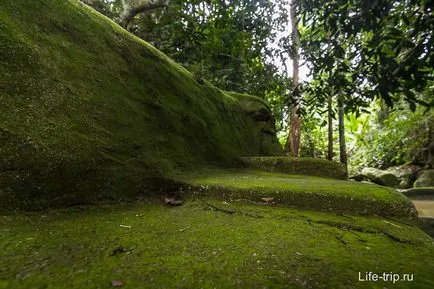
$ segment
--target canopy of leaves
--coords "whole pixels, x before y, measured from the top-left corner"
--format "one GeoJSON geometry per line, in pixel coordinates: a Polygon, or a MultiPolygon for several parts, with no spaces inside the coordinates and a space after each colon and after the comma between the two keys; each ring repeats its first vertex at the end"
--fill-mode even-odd
{"type": "MultiPolygon", "coordinates": [[[[221,89],[247,93],[264,97],[267,92],[280,89],[282,82],[279,78],[278,68],[275,62],[270,60],[277,48],[273,48],[269,44],[276,41],[276,31],[281,30],[287,21],[285,16],[288,8],[285,1],[257,0],[237,0],[233,1],[211,0],[196,0],[190,1],[172,0],[166,9],[155,9],[139,15],[131,22],[130,28],[133,33],[152,44],[195,74],[199,79],[203,78],[209,81],[221,89]]],[[[82,0],[113,19],[119,21],[122,5],[121,0],[82,0]]]]}
{"type": "Polygon", "coordinates": [[[350,141],[349,150],[352,156],[351,163],[353,167],[359,167],[370,166],[382,168],[409,163],[419,165],[428,165],[429,159],[427,150],[430,142],[430,131],[434,131],[434,111],[428,112],[420,108],[413,112],[409,111],[403,103],[397,105],[397,108],[391,112],[384,111],[384,109],[377,105],[373,106],[373,115],[364,114],[362,118],[356,119],[353,115],[349,115],[347,125],[350,141]]]}
{"type": "Polygon", "coordinates": [[[403,98],[414,111],[417,104],[434,107],[434,98],[424,99],[418,97],[418,92],[423,92],[433,79],[434,69],[434,23],[432,2],[424,0],[408,0],[404,1],[382,0],[369,1],[357,0],[305,0],[300,2],[300,14],[303,52],[312,69],[314,81],[311,86],[311,90],[320,104],[329,94],[345,96],[347,110],[356,111],[370,104],[374,98],[380,97],[389,107],[403,98]]]}

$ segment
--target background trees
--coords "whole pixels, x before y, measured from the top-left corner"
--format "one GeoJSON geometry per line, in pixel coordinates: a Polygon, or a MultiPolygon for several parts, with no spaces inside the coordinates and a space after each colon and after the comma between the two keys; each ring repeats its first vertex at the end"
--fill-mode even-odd
{"type": "Polygon", "coordinates": [[[406,100],[414,111],[416,104],[421,104],[426,106],[433,105],[433,99],[428,103],[422,99],[419,93],[423,91],[433,79],[434,56],[433,55],[434,45],[432,32],[434,28],[434,21],[432,13],[432,5],[425,1],[396,1],[388,0],[366,1],[349,1],[343,0],[321,1],[301,1],[300,12],[302,16],[303,34],[303,52],[311,67],[314,78],[323,78],[325,81],[315,83],[324,86],[333,87],[336,94],[343,92],[349,95],[346,99],[346,106],[355,112],[358,108],[366,106],[377,97],[383,99],[386,105],[391,107],[401,99],[406,100]]]}
{"type": "Polygon", "coordinates": [[[433,142],[432,133],[434,126],[434,111],[427,111],[422,108],[417,108],[415,112],[408,110],[405,103],[396,104],[396,109],[385,116],[380,104],[372,104],[372,114],[363,116],[363,118],[356,119],[352,113],[348,118],[350,162],[353,167],[364,166],[369,166],[381,168],[387,168],[391,166],[409,163],[424,166],[432,165],[430,155],[431,143],[433,142]]]}
{"type": "Polygon", "coordinates": [[[145,1],[93,0],[83,0],[119,23],[125,24],[125,15],[122,2],[127,3],[128,25],[128,29],[136,35],[149,42],[181,64],[198,77],[206,79],[221,89],[253,94],[264,97],[268,92],[279,89],[282,84],[278,72],[279,64],[271,60],[279,48],[269,45],[278,39],[277,31],[286,24],[287,7],[284,1],[277,2],[269,0],[252,1],[248,0],[223,1],[219,0],[195,0],[191,1],[173,0],[169,2],[154,0],[147,6],[145,1]],[[161,9],[139,9],[144,7],[161,8],[166,7],[161,9]],[[143,12],[132,17],[138,11],[143,12]]]}
{"type": "MultiPolygon", "coordinates": [[[[432,4],[427,1],[395,1],[387,0],[365,1],[348,1],[344,0],[318,1],[300,1],[299,12],[301,23],[303,53],[311,69],[313,80],[309,84],[309,91],[315,95],[311,108],[323,108],[326,102],[331,103],[331,97],[335,100],[339,117],[340,153],[342,162],[346,162],[344,114],[355,113],[356,119],[362,113],[369,113],[368,109],[375,100],[381,100],[382,105],[391,109],[399,107],[405,110],[403,106],[405,102],[411,111],[415,111],[417,106],[432,107],[434,103],[432,87],[434,61],[433,40],[434,22],[432,12],[432,4]]],[[[332,107],[328,105],[329,115],[333,115],[332,107]]]]}

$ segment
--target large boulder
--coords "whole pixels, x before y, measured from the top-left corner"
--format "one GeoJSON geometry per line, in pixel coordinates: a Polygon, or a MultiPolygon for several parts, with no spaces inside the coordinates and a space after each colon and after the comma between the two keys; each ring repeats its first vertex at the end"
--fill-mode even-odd
{"type": "Polygon", "coordinates": [[[362,170],[362,174],[366,176],[369,180],[377,184],[390,187],[396,187],[398,184],[398,178],[393,173],[386,171],[381,170],[374,168],[367,167],[362,170]]]}
{"type": "Polygon", "coordinates": [[[278,142],[272,129],[273,119],[266,107],[257,101],[247,101],[260,109],[250,115],[246,111],[246,102],[228,95],[206,81],[197,81],[192,74],[149,44],[131,34],[113,22],[78,1],[15,0],[0,2],[0,208],[18,208],[41,209],[48,206],[83,204],[103,199],[116,200],[132,199],[141,194],[173,189],[171,177],[178,171],[206,165],[229,166],[238,163],[241,156],[279,155],[278,142]],[[258,127],[258,122],[272,127],[258,127]],[[29,18],[30,13],[43,16],[29,18]]]}
{"type": "Polygon", "coordinates": [[[245,112],[254,123],[254,127],[253,132],[259,141],[255,146],[259,146],[261,155],[283,156],[283,150],[279,142],[278,142],[276,134],[275,119],[269,106],[265,102],[265,101],[255,96],[233,92],[226,92],[226,93],[239,101],[245,112]]]}
{"type": "Polygon", "coordinates": [[[403,189],[407,189],[412,187],[416,179],[418,174],[422,169],[422,167],[414,165],[401,165],[399,166],[391,167],[387,169],[387,171],[394,174],[398,179],[399,183],[398,188],[403,189]]]}
{"type": "Polygon", "coordinates": [[[434,170],[423,170],[419,175],[417,179],[414,183],[414,187],[416,188],[421,187],[434,187],[434,170]]]}

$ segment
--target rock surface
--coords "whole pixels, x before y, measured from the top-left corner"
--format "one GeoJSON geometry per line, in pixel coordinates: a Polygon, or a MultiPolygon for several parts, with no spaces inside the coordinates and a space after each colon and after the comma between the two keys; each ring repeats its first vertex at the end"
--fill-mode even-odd
{"type": "Polygon", "coordinates": [[[421,187],[434,187],[434,170],[425,170],[421,172],[418,177],[414,184],[415,189],[416,188],[421,187]]]}
{"type": "Polygon", "coordinates": [[[362,174],[366,176],[369,180],[377,184],[390,187],[396,187],[398,184],[398,179],[393,173],[386,171],[384,171],[374,168],[367,167],[362,170],[362,174]]]}
{"type": "Polygon", "coordinates": [[[434,199],[434,187],[419,187],[417,188],[413,188],[401,190],[397,190],[399,191],[408,197],[424,196],[429,197],[433,197],[434,199]]]}
{"type": "Polygon", "coordinates": [[[343,180],[347,179],[347,172],[345,166],[340,163],[323,159],[305,158],[300,158],[282,157],[276,156],[278,157],[245,157],[241,158],[242,165],[249,168],[260,169],[272,172],[279,172],[291,174],[306,175],[316,176],[343,180]]]}
{"type": "Polygon", "coordinates": [[[359,182],[361,182],[365,180],[366,178],[366,176],[362,174],[355,174],[347,178],[350,180],[353,180],[359,182]]]}
{"type": "Polygon", "coordinates": [[[422,167],[414,165],[401,165],[399,166],[391,167],[386,170],[391,173],[392,173],[398,178],[399,182],[398,188],[404,189],[411,188],[416,179],[417,175],[422,169],[422,167]]]}
{"type": "Polygon", "coordinates": [[[261,99],[257,97],[251,95],[232,92],[225,92],[229,95],[233,97],[238,100],[241,104],[244,110],[247,114],[255,123],[255,128],[254,133],[257,133],[257,138],[260,142],[255,146],[259,146],[261,154],[283,155],[283,150],[277,139],[275,123],[275,119],[269,106],[261,99]]]}
{"type": "Polygon", "coordinates": [[[110,20],[78,1],[16,1],[0,1],[0,207],[39,209],[49,206],[59,206],[91,203],[101,199],[124,200],[145,192],[158,190],[167,183],[171,173],[178,168],[206,165],[228,166],[238,162],[241,156],[279,155],[279,145],[275,134],[273,118],[268,108],[259,101],[246,101],[256,105],[252,114],[246,113],[245,102],[229,95],[205,81],[198,83],[189,72],[149,44],[131,34],[110,20]],[[28,11],[43,16],[29,18],[28,11]]]}

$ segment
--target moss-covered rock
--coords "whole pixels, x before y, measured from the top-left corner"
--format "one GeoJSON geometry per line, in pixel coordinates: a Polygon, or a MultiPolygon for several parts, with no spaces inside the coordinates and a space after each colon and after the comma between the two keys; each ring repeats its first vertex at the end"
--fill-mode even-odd
{"type": "Polygon", "coordinates": [[[269,106],[261,99],[257,97],[251,95],[232,92],[226,92],[231,96],[239,100],[243,108],[247,113],[251,119],[255,121],[255,133],[257,133],[260,141],[259,145],[261,149],[262,154],[266,155],[283,156],[283,150],[279,142],[278,142],[276,134],[275,119],[269,106]]]}
{"type": "Polygon", "coordinates": [[[250,168],[254,168],[261,169],[272,172],[279,172],[291,174],[296,174],[307,175],[339,179],[347,179],[347,173],[344,165],[340,163],[321,159],[307,158],[274,157],[243,157],[241,160],[243,166],[250,168]]]}
{"type": "Polygon", "coordinates": [[[352,213],[364,215],[397,216],[415,220],[417,212],[411,201],[402,194],[391,188],[370,184],[300,175],[293,175],[281,173],[272,173],[259,170],[243,169],[212,170],[207,169],[183,174],[178,176],[179,181],[185,183],[183,186],[189,194],[211,196],[217,198],[248,200],[248,202],[273,203],[277,205],[339,213],[352,213]]]}
{"type": "Polygon", "coordinates": [[[378,184],[390,187],[395,187],[399,184],[397,176],[391,172],[381,170],[374,168],[367,167],[362,170],[362,174],[366,176],[369,180],[377,184],[378,184]]]}
{"type": "Polygon", "coordinates": [[[120,199],[160,188],[167,183],[166,172],[202,164],[230,164],[241,156],[275,154],[275,141],[267,142],[262,141],[262,129],[258,129],[255,121],[246,114],[240,102],[206,82],[201,84],[195,81],[190,73],[150,45],[129,33],[110,20],[77,1],[44,0],[0,2],[0,204],[5,207],[39,208],[49,204],[66,204],[83,203],[102,198],[120,199]]]}
{"type": "Polygon", "coordinates": [[[414,184],[415,189],[416,188],[421,187],[434,187],[434,170],[425,170],[421,172],[414,184]]]}
{"type": "Polygon", "coordinates": [[[398,188],[403,189],[407,189],[412,187],[416,179],[418,174],[422,169],[422,167],[414,165],[404,164],[405,165],[396,166],[387,168],[387,172],[389,172],[395,175],[398,179],[398,188]]]}

